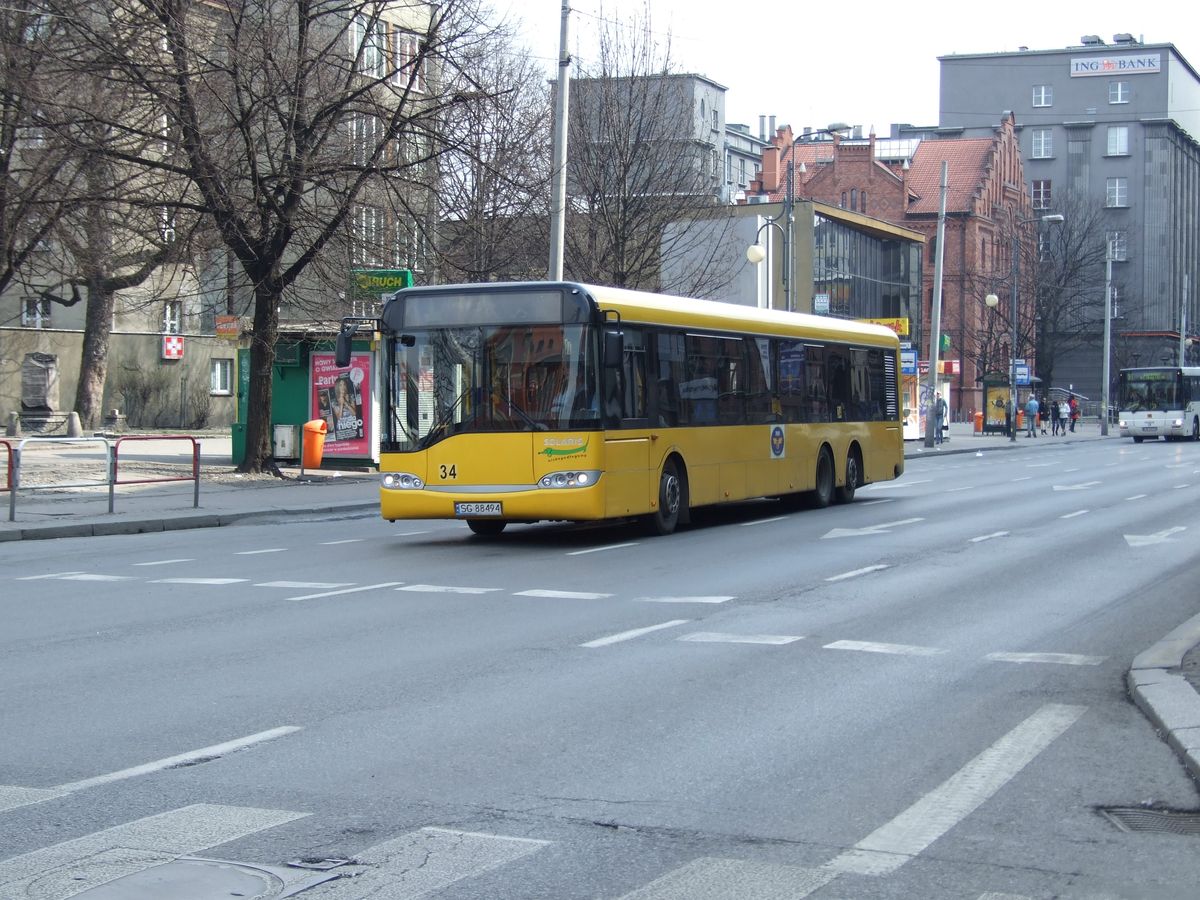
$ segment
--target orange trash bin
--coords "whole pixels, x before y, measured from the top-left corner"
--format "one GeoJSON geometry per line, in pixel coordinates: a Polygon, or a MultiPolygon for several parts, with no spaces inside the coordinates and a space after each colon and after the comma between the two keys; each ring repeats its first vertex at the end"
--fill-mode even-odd
{"type": "Polygon", "coordinates": [[[302,447],[302,458],[301,463],[303,468],[319,468],[322,462],[324,442],[328,427],[327,422],[321,419],[307,421],[303,426],[302,447]]]}
{"type": "Polygon", "coordinates": [[[983,434],[984,412],[976,412],[974,418],[974,434],[983,434]]]}

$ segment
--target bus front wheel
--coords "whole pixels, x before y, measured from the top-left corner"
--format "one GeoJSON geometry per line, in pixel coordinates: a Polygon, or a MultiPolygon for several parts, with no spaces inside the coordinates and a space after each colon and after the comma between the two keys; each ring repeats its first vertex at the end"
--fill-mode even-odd
{"type": "Polygon", "coordinates": [[[468,519],[467,524],[470,530],[475,534],[484,537],[493,537],[498,535],[503,532],[507,524],[504,520],[488,519],[468,519]]]}
{"type": "Polygon", "coordinates": [[[683,482],[675,462],[669,459],[664,465],[660,475],[657,507],[646,519],[651,534],[668,535],[674,531],[679,521],[685,492],[683,482]]]}

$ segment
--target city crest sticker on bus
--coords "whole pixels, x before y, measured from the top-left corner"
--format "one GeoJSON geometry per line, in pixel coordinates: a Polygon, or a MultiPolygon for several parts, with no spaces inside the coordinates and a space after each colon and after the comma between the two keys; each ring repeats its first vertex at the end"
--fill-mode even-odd
{"type": "Polygon", "coordinates": [[[543,442],[543,448],[539,453],[549,459],[561,458],[586,455],[590,441],[582,438],[545,438],[543,442]]]}
{"type": "Polygon", "coordinates": [[[781,425],[776,425],[771,429],[770,440],[771,459],[782,459],[785,455],[785,432],[781,425]]]}

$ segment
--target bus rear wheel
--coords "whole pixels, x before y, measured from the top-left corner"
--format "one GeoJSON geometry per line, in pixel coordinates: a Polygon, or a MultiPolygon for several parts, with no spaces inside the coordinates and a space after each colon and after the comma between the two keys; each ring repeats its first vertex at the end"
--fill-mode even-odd
{"type": "Polygon", "coordinates": [[[685,488],[676,464],[673,460],[667,460],[660,474],[657,508],[645,520],[651,535],[667,535],[673,533],[679,521],[685,494],[685,488]]]}
{"type": "Polygon", "coordinates": [[[822,447],[817,457],[815,486],[810,496],[811,505],[816,508],[824,508],[829,506],[833,498],[835,487],[835,473],[832,455],[827,447],[822,447]]]}
{"type": "Polygon", "coordinates": [[[484,537],[492,537],[497,536],[502,533],[505,528],[507,523],[502,520],[490,519],[468,519],[467,524],[469,528],[474,534],[484,537]]]}
{"type": "Polygon", "coordinates": [[[845,504],[853,502],[857,488],[861,483],[861,463],[857,451],[853,449],[848,454],[846,462],[845,479],[844,485],[836,490],[836,498],[838,503],[845,504]]]}
{"type": "Polygon", "coordinates": [[[1190,437],[1193,442],[1200,441],[1200,418],[1193,418],[1191,433],[1190,437]]]}

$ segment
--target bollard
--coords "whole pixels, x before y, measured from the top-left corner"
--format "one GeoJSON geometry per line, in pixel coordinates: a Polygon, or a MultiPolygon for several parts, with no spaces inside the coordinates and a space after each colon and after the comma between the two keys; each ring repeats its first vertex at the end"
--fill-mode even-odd
{"type": "Polygon", "coordinates": [[[21,437],[20,418],[19,413],[15,412],[10,412],[6,432],[6,437],[21,437]]]}
{"type": "Polygon", "coordinates": [[[69,413],[67,424],[67,437],[74,438],[82,437],[82,430],[80,417],[77,412],[73,411],[69,413]]]}

